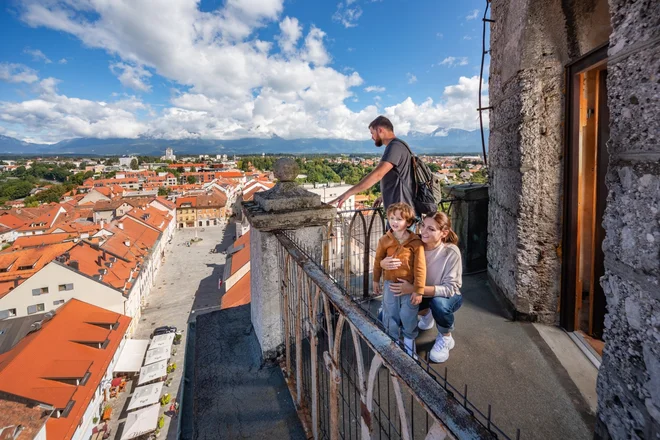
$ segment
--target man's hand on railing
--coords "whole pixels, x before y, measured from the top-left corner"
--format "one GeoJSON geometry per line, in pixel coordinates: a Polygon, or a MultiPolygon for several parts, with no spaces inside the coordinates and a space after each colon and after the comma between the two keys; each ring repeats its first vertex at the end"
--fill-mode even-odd
{"type": "Polygon", "coordinates": [[[381,293],[380,285],[379,282],[373,281],[373,292],[374,296],[376,295],[380,295],[381,293]]]}
{"type": "Polygon", "coordinates": [[[341,208],[345,201],[349,199],[352,194],[351,194],[347,191],[336,198],[327,203],[331,205],[337,204],[337,208],[341,208]]]}
{"type": "Polygon", "coordinates": [[[375,200],[373,204],[373,208],[379,208],[382,204],[383,200],[382,196],[378,196],[375,200]]]}

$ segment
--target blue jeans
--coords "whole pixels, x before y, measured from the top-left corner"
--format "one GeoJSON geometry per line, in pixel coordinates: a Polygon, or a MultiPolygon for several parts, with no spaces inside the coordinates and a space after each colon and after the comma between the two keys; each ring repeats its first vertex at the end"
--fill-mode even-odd
{"type": "Polygon", "coordinates": [[[449,333],[454,330],[454,314],[461,306],[463,302],[463,297],[460,293],[448,298],[444,297],[427,297],[423,298],[418,310],[423,310],[430,308],[439,333],[449,333]]]}
{"type": "Polygon", "coordinates": [[[420,306],[410,304],[411,295],[393,296],[396,294],[390,290],[390,282],[385,280],[383,291],[383,310],[382,321],[388,333],[398,341],[401,332],[405,338],[414,339],[418,336],[419,331],[417,327],[417,314],[420,306]]]}

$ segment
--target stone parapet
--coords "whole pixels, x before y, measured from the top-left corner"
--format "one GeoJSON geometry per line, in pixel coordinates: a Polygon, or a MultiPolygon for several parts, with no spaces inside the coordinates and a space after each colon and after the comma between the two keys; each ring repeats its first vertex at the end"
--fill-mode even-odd
{"type": "Polygon", "coordinates": [[[322,203],[319,195],[307,191],[298,186],[294,181],[299,172],[296,161],[285,158],[275,162],[274,172],[278,182],[272,189],[254,194],[254,202],[242,202],[244,216],[251,225],[250,249],[251,253],[251,314],[253,326],[265,360],[277,356],[284,341],[284,335],[282,327],[281,301],[280,297],[281,271],[278,255],[279,242],[274,232],[286,230],[296,241],[304,243],[311,249],[322,250],[323,228],[336,214],[336,208],[322,203]]]}

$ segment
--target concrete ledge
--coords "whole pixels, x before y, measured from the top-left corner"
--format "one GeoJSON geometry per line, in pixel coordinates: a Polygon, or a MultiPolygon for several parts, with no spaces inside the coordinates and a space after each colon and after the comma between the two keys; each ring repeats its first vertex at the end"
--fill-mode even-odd
{"type": "Polygon", "coordinates": [[[298,229],[302,227],[319,226],[324,226],[336,216],[336,208],[326,204],[309,209],[299,209],[285,210],[274,212],[269,212],[262,210],[256,202],[242,202],[243,209],[252,227],[263,232],[271,232],[279,230],[283,230],[298,229]]]}
{"type": "Polygon", "coordinates": [[[207,440],[244,438],[255,439],[307,439],[299,419],[281,370],[277,364],[264,364],[261,355],[261,350],[250,321],[250,305],[212,312],[197,317],[196,326],[194,377],[194,440],[207,440]]]}

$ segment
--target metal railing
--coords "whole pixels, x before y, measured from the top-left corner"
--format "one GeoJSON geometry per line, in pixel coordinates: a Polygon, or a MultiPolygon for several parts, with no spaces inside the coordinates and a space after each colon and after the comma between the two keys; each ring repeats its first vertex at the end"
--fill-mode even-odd
{"type": "MultiPolygon", "coordinates": [[[[284,371],[292,388],[292,394],[315,438],[454,438],[510,438],[492,422],[490,404],[484,414],[468,398],[468,387],[456,388],[447,380],[447,367],[441,372],[432,367],[428,360],[414,359],[405,353],[400,344],[388,336],[377,317],[378,304],[370,294],[376,244],[386,228],[382,210],[367,209],[352,211],[340,211],[325,230],[322,247],[313,247],[297,239],[292,230],[275,233],[279,241],[278,254],[281,280],[281,298],[285,345],[284,371]]],[[[450,216],[453,200],[445,203],[443,210],[450,216]]],[[[520,439],[519,429],[514,438],[520,439]]]]}
{"type": "Polygon", "coordinates": [[[278,259],[281,270],[281,298],[285,345],[284,370],[295,401],[314,439],[385,438],[413,439],[418,438],[452,438],[471,439],[494,438],[493,432],[476,420],[470,412],[439,382],[437,377],[425,370],[396,344],[357,303],[347,296],[310,255],[314,253],[304,249],[283,233],[278,232],[278,259]]]}
{"type": "MultiPolygon", "coordinates": [[[[326,272],[353,298],[361,297],[365,299],[370,298],[371,285],[373,278],[373,263],[378,241],[386,231],[386,221],[384,211],[380,208],[368,208],[365,209],[338,211],[336,218],[330,223],[324,242],[324,252],[323,259],[326,272]]],[[[450,217],[456,199],[446,199],[439,205],[440,209],[450,217]]]]}

